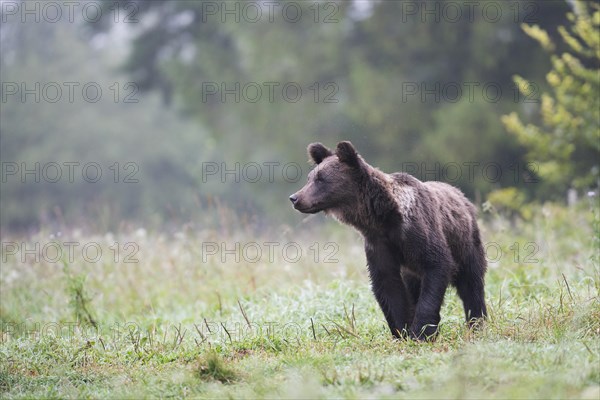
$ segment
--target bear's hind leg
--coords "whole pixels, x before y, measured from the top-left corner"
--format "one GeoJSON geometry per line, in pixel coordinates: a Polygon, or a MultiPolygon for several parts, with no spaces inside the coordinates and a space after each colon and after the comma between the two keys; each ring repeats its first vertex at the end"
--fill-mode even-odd
{"type": "Polygon", "coordinates": [[[421,278],[413,273],[409,271],[403,270],[402,274],[402,278],[413,306],[414,307],[417,303],[420,295],[421,289],[421,278]]]}
{"type": "Polygon", "coordinates": [[[458,275],[456,285],[457,291],[463,303],[466,321],[468,322],[469,326],[472,326],[482,319],[485,319],[487,312],[484,299],[484,284],[483,277],[475,276],[472,274],[467,274],[463,273],[458,275]]]}
{"type": "Polygon", "coordinates": [[[484,276],[486,269],[486,263],[483,249],[479,246],[471,255],[462,266],[462,268],[456,278],[456,285],[457,291],[463,303],[466,320],[470,326],[477,324],[477,322],[485,318],[487,314],[484,291],[484,276]]]}

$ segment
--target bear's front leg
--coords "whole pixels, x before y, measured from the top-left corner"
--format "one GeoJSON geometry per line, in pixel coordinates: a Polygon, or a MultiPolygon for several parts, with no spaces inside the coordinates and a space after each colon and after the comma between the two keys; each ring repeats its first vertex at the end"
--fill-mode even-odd
{"type": "Polygon", "coordinates": [[[403,338],[407,337],[408,329],[413,318],[413,311],[414,307],[400,274],[400,267],[394,259],[393,254],[385,245],[369,245],[366,252],[372,288],[374,294],[383,312],[391,332],[396,338],[403,338]]]}
{"type": "Polygon", "coordinates": [[[451,258],[442,256],[430,257],[430,261],[426,263],[425,270],[421,285],[421,292],[416,305],[414,321],[410,327],[410,334],[413,339],[422,340],[434,340],[438,332],[438,325],[440,321],[440,311],[446,290],[449,284],[449,272],[451,269],[451,258]]]}

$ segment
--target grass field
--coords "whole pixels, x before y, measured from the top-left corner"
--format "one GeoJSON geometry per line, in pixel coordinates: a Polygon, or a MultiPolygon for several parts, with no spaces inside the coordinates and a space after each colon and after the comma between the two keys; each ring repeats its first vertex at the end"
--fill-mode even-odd
{"type": "Polygon", "coordinates": [[[588,208],[568,209],[546,205],[526,224],[487,214],[482,229],[489,262],[486,291],[490,319],[480,331],[471,332],[465,327],[461,304],[453,288],[446,295],[439,338],[434,344],[392,340],[370,288],[360,236],[331,220],[318,225],[320,217],[295,226],[256,232],[251,221],[240,228],[226,222],[214,228],[187,227],[171,235],[135,230],[95,236],[78,232],[45,232],[29,238],[3,236],[0,284],[0,398],[140,398],[144,397],[261,398],[600,398],[600,285],[598,220],[588,208]]]}

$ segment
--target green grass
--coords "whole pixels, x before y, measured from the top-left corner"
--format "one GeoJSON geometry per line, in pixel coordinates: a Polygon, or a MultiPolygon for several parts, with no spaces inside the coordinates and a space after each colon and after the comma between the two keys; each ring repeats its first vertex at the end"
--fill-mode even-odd
{"type": "Polygon", "coordinates": [[[330,220],[314,229],[310,223],[258,233],[250,227],[187,230],[171,235],[139,231],[95,236],[75,232],[52,238],[47,232],[26,238],[4,238],[0,280],[0,397],[5,398],[139,398],[143,397],[260,398],[598,398],[600,394],[600,273],[598,261],[598,227],[590,211],[546,206],[529,222],[513,222],[489,214],[481,224],[490,262],[486,286],[489,320],[480,331],[470,332],[464,324],[461,304],[453,288],[446,295],[439,338],[434,344],[392,340],[369,287],[361,239],[356,233],[330,220]],[[72,257],[48,263],[53,254],[39,257],[7,254],[6,242],[40,244],[40,249],[49,242],[79,242],[72,257]],[[206,244],[216,242],[235,250],[235,241],[248,251],[237,263],[234,255],[211,255],[202,260],[206,244]],[[103,256],[97,261],[84,260],[81,251],[84,243],[99,243],[103,256]],[[298,243],[303,255],[296,260],[290,246],[288,255],[281,251],[284,243],[298,243]],[[249,243],[257,243],[263,254],[256,260],[249,243]],[[124,263],[126,255],[137,249],[134,263],[124,263]],[[266,242],[279,242],[270,256],[266,242]],[[131,241],[137,248],[124,247],[131,241]]]}

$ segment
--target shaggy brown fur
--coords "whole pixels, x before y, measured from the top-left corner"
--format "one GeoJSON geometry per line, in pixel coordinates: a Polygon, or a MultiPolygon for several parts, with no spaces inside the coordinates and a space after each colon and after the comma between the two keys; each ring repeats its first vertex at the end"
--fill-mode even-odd
{"type": "Polygon", "coordinates": [[[455,285],[463,302],[466,319],[471,324],[485,317],[484,282],[486,263],[476,219],[476,209],[458,189],[441,182],[423,182],[405,173],[386,174],[366,163],[349,142],[340,142],[334,153],[318,142],[308,146],[308,154],[317,166],[309,173],[307,184],[290,198],[296,209],[304,213],[326,212],[342,222],[356,228],[364,237],[366,254],[373,291],[394,336],[403,337],[407,334],[414,338],[423,339],[435,337],[440,319],[440,310],[448,284],[455,285]]]}

